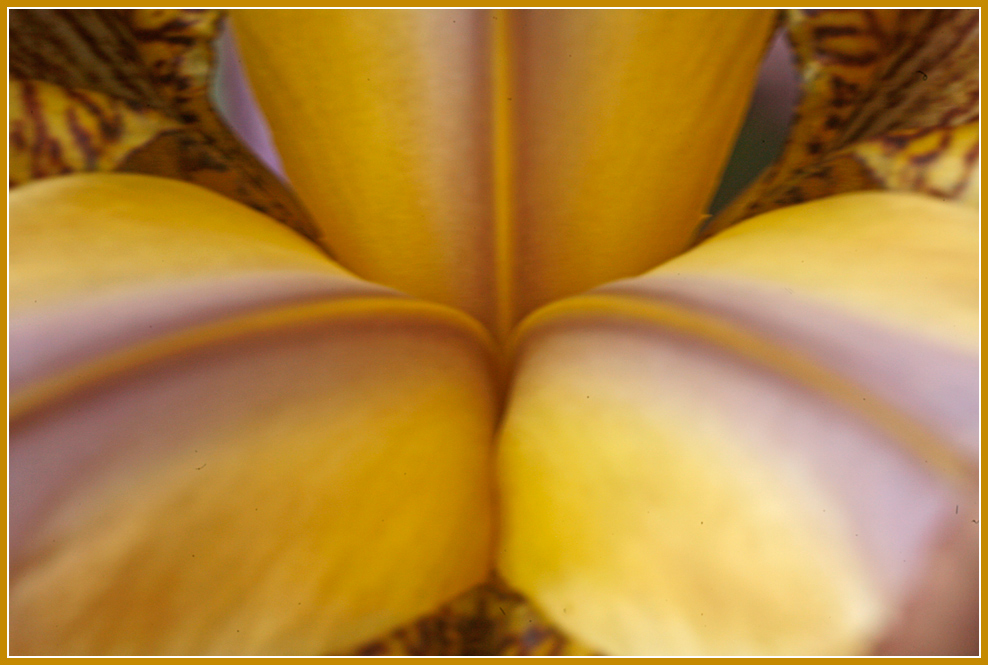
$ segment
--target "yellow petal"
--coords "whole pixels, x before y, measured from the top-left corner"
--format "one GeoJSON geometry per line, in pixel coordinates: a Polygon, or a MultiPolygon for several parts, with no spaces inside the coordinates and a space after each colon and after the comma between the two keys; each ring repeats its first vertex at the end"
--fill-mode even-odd
{"type": "Polygon", "coordinates": [[[698,222],[737,129],[774,16],[772,12],[631,11],[352,11],[236,12],[233,18],[245,61],[289,175],[343,265],[372,280],[462,308],[504,334],[526,311],[548,300],[647,269],[683,249],[698,222]]]}
{"type": "Polygon", "coordinates": [[[325,233],[326,238],[341,263],[365,278],[461,308],[480,318],[493,312],[490,200],[489,36],[480,13],[461,10],[422,11],[399,10],[247,11],[231,13],[241,53],[269,123],[289,178],[325,233]]]}
{"type": "Polygon", "coordinates": [[[954,327],[968,327],[977,316],[977,220],[962,207],[906,195],[852,194],[780,210],[739,225],[642,278],[618,282],[539,310],[521,326],[515,376],[501,433],[498,465],[502,507],[498,570],[567,633],[604,653],[644,655],[809,655],[881,652],[970,653],[977,605],[969,590],[977,573],[978,380],[977,347],[954,327]],[[950,615],[957,630],[935,619],[950,615]]]}
{"type": "MultiPolygon", "coordinates": [[[[430,611],[487,578],[491,531],[490,445],[497,405],[489,342],[482,328],[464,315],[365,285],[329,263],[318,250],[274,221],[192,185],[136,175],[69,176],[25,186],[11,197],[12,277],[31,281],[14,283],[13,326],[32,321],[52,339],[75,338],[73,353],[25,372],[11,399],[10,430],[10,649],[18,654],[316,654],[348,650],[430,611]],[[141,302],[142,297],[164,302],[164,315],[141,302]]],[[[36,338],[11,335],[11,358],[20,358],[36,338]]]]}
{"type": "Polygon", "coordinates": [[[175,180],[142,175],[114,174],[81,174],[32,182],[11,192],[11,306],[15,313],[36,307],[63,304],[83,295],[146,285],[150,282],[174,282],[222,276],[237,272],[309,271],[339,276],[348,274],[329,260],[319,247],[264,215],[200,187],[175,180]]]}
{"type": "MultiPolygon", "coordinates": [[[[565,631],[603,653],[626,655],[813,655],[867,653],[897,621],[899,609],[916,598],[938,544],[962,530],[966,547],[974,534],[954,512],[956,504],[973,509],[976,494],[945,486],[892,438],[855,413],[786,375],[751,367],[749,361],[626,318],[593,312],[553,331],[539,330],[520,362],[498,447],[502,514],[498,570],[565,631]]],[[[955,603],[964,584],[930,593],[920,614],[931,616],[955,603]]],[[[970,566],[961,575],[970,585],[970,566]]]]}
{"type": "Polygon", "coordinates": [[[756,72],[774,25],[774,12],[743,10],[547,10],[518,13],[515,39],[517,44],[516,219],[517,264],[514,294],[518,318],[544,303],[617,278],[638,274],[681,252],[690,240],[714,191],[755,84],[756,72]]]}
{"type": "Polygon", "coordinates": [[[979,216],[973,209],[918,194],[862,192],[839,195],[767,213],[726,231],[650,273],[649,277],[678,275],[716,277],[752,281],[847,309],[864,319],[901,327],[968,352],[979,348],[979,216]]]}
{"type": "Polygon", "coordinates": [[[264,304],[309,299],[342,291],[382,294],[386,290],[360,282],[332,263],[316,245],[262,214],[195,185],[151,176],[116,174],[80,174],[32,182],[10,193],[10,336],[18,352],[11,355],[11,387],[104,352],[186,325],[264,304]]]}

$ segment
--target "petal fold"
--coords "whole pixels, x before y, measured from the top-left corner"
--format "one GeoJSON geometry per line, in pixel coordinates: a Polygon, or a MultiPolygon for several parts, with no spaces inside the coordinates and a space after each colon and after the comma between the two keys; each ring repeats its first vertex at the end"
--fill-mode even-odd
{"type": "Polygon", "coordinates": [[[244,63],[291,182],[316,219],[341,263],[362,277],[463,309],[490,326],[493,314],[490,154],[491,147],[488,13],[468,10],[244,10],[231,13],[244,63]]]}
{"type": "Polygon", "coordinates": [[[783,209],[742,223],[641,278],[618,282],[539,310],[522,324],[516,342],[516,369],[499,442],[498,467],[502,509],[498,571],[565,631],[603,653],[638,655],[801,655],[884,653],[976,653],[977,579],[978,360],[977,351],[977,218],[968,209],[915,195],[858,193],[783,209]]]}
{"type": "Polygon", "coordinates": [[[174,180],[134,174],[79,174],[31,182],[10,192],[10,336],[16,352],[11,354],[10,385],[17,390],[32,381],[113,350],[189,324],[262,305],[310,299],[339,292],[384,293],[384,289],[356,280],[330,261],[317,246],[264,215],[200,187],[174,180]]]}
{"type": "Polygon", "coordinates": [[[541,305],[617,278],[638,274],[681,252],[689,243],[716,188],[755,85],[759,64],[767,49],[777,15],[766,10],[651,10],[536,10],[516,13],[517,74],[515,166],[516,320],[541,305]]]}
{"type": "Polygon", "coordinates": [[[733,227],[654,271],[649,276],[691,275],[724,276],[770,284],[849,310],[861,318],[901,328],[969,354],[979,348],[978,214],[973,209],[920,194],[880,192],[859,192],[834,196],[768,213],[733,227]]]}
{"type": "Polygon", "coordinates": [[[13,654],[177,655],[316,654],[347,651],[429,612],[487,578],[492,536],[490,448],[498,405],[495,357],[484,328],[463,314],[364,283],[329,262],[318,248],[268,217],[190,184],[144,176],[104,174],[49,179],[21,187],[11,195],[12,360],[22,364],[10,399],[10,629],[13,654]]]}
{"type": "Polygon", "coordinates": [[[776,16],[772,11],[615,10],[331,11],[235,12],[233,16],[246,65],[291,180],[323,228],[341,263],[364,277],[466,310],[503,336],[528,312],[547,301],[650,268],[685,248],[696,229],[741,121],[776,16]]]}

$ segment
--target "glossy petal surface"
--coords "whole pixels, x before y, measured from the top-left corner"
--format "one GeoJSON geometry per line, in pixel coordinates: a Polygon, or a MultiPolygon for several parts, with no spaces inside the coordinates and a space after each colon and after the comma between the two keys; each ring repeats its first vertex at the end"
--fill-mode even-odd
{"type": "Polygon", "coordinates": [[[701,216],[738,127],[773,20],[772,12],[623,11],[442,11],[430,13],[392,10],[372,12],[246,12],[233,15],[248,69],[292,182],[326,231],[326,239],[342,263],[364,277],[461,308],[503,334],[532,307],[606,281],[646,270],[685,247],[701,216]]]}
{"type": "Polygon", "coordinates": [[[118,174],[81,174],[43,180],[20,187],[11,193],[10,295],[12,355],[10,373],[13,387],[134,342],[180,327],[269,303],[297,301],[340,292],[383,294],[387,290],[357,280],[327,259],[317,246],[263,215],[197,186],[163,178],[118,174]]]}
{"type": "MultiPolygon", "coordinates": [[[[975,269],[977,222],[964,208],[896,194],[848,195],[776,212],[746,222],[649,274],[551,305],[530,317],[520,331],[514,382],[499,444],[499,481],[502,494],[500,572],[568,633],[605,653],[638,655],[859,653],[909,643],[908,632],[939,614],[965,617],[977,600],[938,571],[957,562],[973,576],[977,474],[977,354],[957,332],[978,312],[967,291],[975,269]]],[[[908,647],[921,652],[966,652],[971,645],[928,633],[908,647]]]]}
{"type": "Polygon", "coordinates": [[[977,10],[790,10],[785,16],[805,85],[791,140],[776,166],[718,219],[697,228],[741,117],[778,12],[767,10],[357,10],[233,12],[240,45],[292,179],[316,219],[229,133],[207,97],[221,10],[21,10],[11,12],[12,81],[10,231],[10,649],[15,654],[572,654],[697,655],[972,654],[979,650],[980,293],[977,213],[978,186],[977,10]],[[51,177],[70,171],[113,169],[186,180],[115,174],[51,177]],[[871,187],[915,192],[842,194],[871,187]],[[688,244],[741,221],[684,254],[688,244]]]}
{"type": "Polygon", "coordinates": [[[829,197],[815,204],[803,204],[760,216],[734,229],[730,229],[649,274],[645,280],[676,275],[724,277],[773,285],[852,311],[863,319],[888,323],[969,352],[980,346],[978,306],[978,247],[979,219],[976,211],[924,195],[862,192],[829,197]]]}
{"type": "Polygon", "coordinates": [[[437,301],[459,306],[475,316],[493,312],[493,256],[490,166],[491,136],[488,14],[461,10],[422,12],[410,10],[344,11],[263,11],[233,12],[238,42],[254,87],[270,125],[289,178],[325,232],[325,238],[343,264],[362,276],[437,301]]]}
{"type": "Polygon", "coordinates": [[[516,235],[518,263],[515,274],[516,320],[546,302],[591,288],[604,282],[644,272],[685,249],[706,210],[741,123],[775,21],[772,11],[668,10],[566,11],[546,10],[520,13],[517,31],[519,100],[516,140],[516,235]]]}
{"type": "MultiPolygon", "coordinates": [[[[19,241],[32,241],[12,252],[16,275],[32,280],[13,284],[14,327],[31,322],[36,333],[62,339],[49,326],[69,326],[77,345],[54,362],[22,368],[21,387],[11,395],[11,650],[20,654],[150,654],[323,653],[351,648],[427,612],[484,579],[489,569],[491,496],[489,457],[497,400],[489,343],[480,326],[461,314],[369,286],[333,267],[317,249],[272,220],[192,185],[135,176],[70,176],[20,188],[10,214],[19,241]],[[145,308],[138,297],[153,293],[186,307],[145,308]],[[33,195],[44,196],[46,207],[28,206],[33,195]]],[[[17,349],[37,340],[25,333],[17,349]]]]}

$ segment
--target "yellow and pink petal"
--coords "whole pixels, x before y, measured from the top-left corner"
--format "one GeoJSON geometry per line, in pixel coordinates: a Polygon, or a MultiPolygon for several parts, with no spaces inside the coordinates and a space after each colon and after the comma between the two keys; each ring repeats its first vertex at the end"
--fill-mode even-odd
{"type": "Polygon", "coordinates": [[[12,326],[18,371],[10,412],[11,651],[18,654],[302,654],[346,651],[419,617],[487,578],[490,568],[492,530],[491,443],[499,401],[495,354],[485,330],[463,314],[366,284],[333,266],[320,250],[273,220],[193,185],[147,177],[109,174],[53,179],[21,187],[12,194],[12,326]],[[26,361],[23,347],[33,347],[34,363],[26,361]]]}
{"type": "Polygon", "coordinates": [[[977,571],[978,369],[977,340],[977,215],[965,208],[907,194],[848,194],[770,213],[742,223],[642,278],[618,282],[544,308],[523,322],[516,343],[515,376],[499,441],[498,474],[502,509],[498,570],[563,630],[600,652],[632,655],[847,654],[877,652],[967,653],[976,648],[977,597],[967,583],[977,571]]]}

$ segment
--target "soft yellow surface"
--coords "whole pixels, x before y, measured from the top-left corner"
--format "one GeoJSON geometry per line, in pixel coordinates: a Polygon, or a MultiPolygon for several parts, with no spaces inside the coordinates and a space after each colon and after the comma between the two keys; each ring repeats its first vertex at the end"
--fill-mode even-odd
{"type": "Polygon", "coordinates": [[[649,269],[682,249],[701,217],[740,124],[774,18],[772,11],[619,10],[507,11],[468,10],[425,12],[407,10],[281,11],[234,11],[234,23],[244,60],[289,175],[342,264],[364,277],[461,308],[502,333],[530,309],[551,299],[649,269]]]}
{"type": "MultiPolygon", "coordinates": [[[[489,464],[499,402],[486,341],[464,314],[403,298],[390,303],[342,300],[231,318],[98,359],[70,377],[57,377],[17,405],[10,421],[15,481],[55,487],[18,547],[9,579],[12,653],[293,654],[343,652],[416,618],[486,577],[494,551],[501,573],[563,629],[605,654],[850,654],[871,646],[887,611],[852,546],[831,497],[762,448],[774,430],[747,438],[696,383],[686,391],[650,344],[585,328],[553,332],[529,326],[501,432],[497,475],[489,464]]],[[[680,251],[700,219],[743,113],[772,19],[771,12],[621,11],[611,12],[389,11],[235,12],[238,39],[291,177],[345,268],[375,281],[460,308],[502,334],[525,313],[549,300],[645,270],[680,251]]],[[[31,183],[10,193],[10,310],[67,304],[106,290],[243,272],[307,271],[361,284],[311,243],[265,216],[192,185],[135,175],[83,175],[31,183]]],[[[766,282],[874,320],[971,349],[978,348],[978,217],[970,210],[916,195],[864,193],[839,196],[771,213],[738,225],[649,274],[714,276],[766,282]]]]}
{"type": "Polygon", "coordinates": [[[497,398],[489,342],[476,321],[440,305],[384,296],[331,262],[320,249],[270,218],[193,185],[145,176],[104,174],[49,179],[18,188],[10,195],[12,307],[15,313],[37,307],[76,309],[92,298],[124,288],[131,296],[164,285],[236,275],[293,274],[323,276],[341,295],[305,305],[275,304],[130,342],[51,377],[15,399],[10,424],[16,524],[11,577],[11,649],[20,654],[317,654],[350,649],[432,609],[483,579],[490,568],[490,450],[497,398]]]}
{"type": "Polygon", "coordinates": [[[13,422],[14,464],[48,457],[40,483],[58,483],[54,496],[19,547],[10,581],[11,651],[17,654],[322,654],[348,650],[426,612],[482,580],[489,570],[491,497],[489,459],[495,409],[487,357],[472,335],[429,315],[397,317],[385,311],[359,316],[329,316],[316,305],[288,314],[276,335],[245,320],[235,334],[193,345],[99,382],[103,390],[81,389],[54,408],[43,404],[13,422]],[[70,460],[89,448],[95,453],[84,462],[70,460]]]}
{"type": "Polygon", "coordinates": [[[864,318],[910,330],[972,350],[979,349],[979,214],[968,207],[916,194],[861,192],[831,197],[770,212],[734,226],[645,276],[704,275],[768,282],[790,291],[794,296],[821,300],[864,318]]]}
{"type": "Polygon", "coordinates": [[[268,120],[286,172],[341,262],[362,277],[461,308],[490,324],[493,311],[490,161],[491,142],[489,44],[487,29],[478,12],[459,10],[248,10],[231,12],[239,47],[259,101],[268,120]]]}
{"type": "Polygon", "coordinates": [[[776,16],[768,10],[685,10],[547,10],[518,13],[517,39],[519,104],[516,128],[518,271],[516,286],[519,316],[546,302],[649,269],[682,250],[698,224],[715,189],[745,112],[776,16]]]}
{"type": "Polygon", "coordinates": [[[170,179],[128,174],[79,174],[41,180],[17,188],[9,194],[9,231],[10,305],[13,313],[36,306],[73,302],[77,298],[116,288],[270,270],[309,271],[360,283],[330,261],[318,247],[269,217],[198,186],[170,179]]]}
{"type": "Polygon", "coordinates": [[[883,608],[844,527],[838,505],[779,455],[793,444],[774,440],[773,410],[723,409],[708,385],[693,376],[713,372],[710,380],[718,381],[718,366],[695,362],[640,330],[621,332],[584,325],[539,334],[529,341],[517,373],[499,442],[498,477],[502,509],[498,567],[509,583],[528,595],[561,628],[592,647],[613,655],[838,655],[865,650],[882,618],[883,608]]]}

